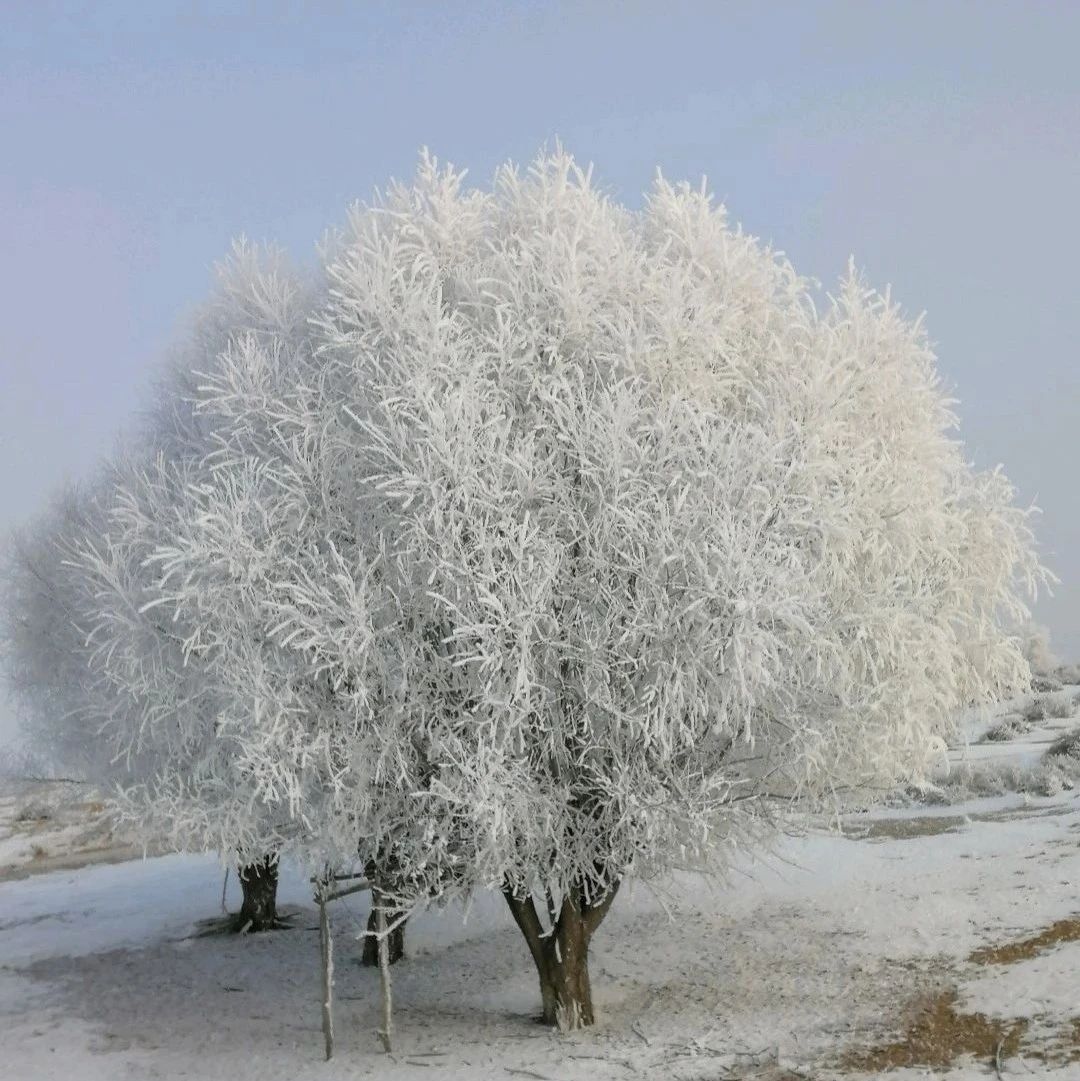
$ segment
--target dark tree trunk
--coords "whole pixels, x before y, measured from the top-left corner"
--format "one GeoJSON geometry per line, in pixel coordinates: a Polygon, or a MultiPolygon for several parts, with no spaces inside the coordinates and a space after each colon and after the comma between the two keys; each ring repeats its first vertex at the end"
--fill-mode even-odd
{"type": "Polygon", "coordinates": [[[276,896],[278,881],[278,865],[276,857],[271,856],[242,868],[238,871],[243,897],[242,907],[236,921],[237,929],[249,932],[259,932],[273,929],[277,925],[276,896]]]}
{"type": "Polygon", "coordinates": [[[590,936],[581,913],[571,906],[564,905],[554,932],[548,939],[549,946],[544,952],[544,966],[539,971],[544,1022],[566,1030],[592,1025],[595,1021],[588,968],[588,949],[590,936]]]}
{"type": "Polygon", "coordinates": [[[588,950],[592,935],[608,911],[617,890],[616,884],[599,903],[590,905],[585,902],[583,889],[575,888],[564,898],[553,927],[548,933],[544,932],[532,898],[516,899],[511,891],[504,889],[504,894],[513,915],[528,944],[539,975],[543,1022],[565,1030],[592,1025],[595,1021],[588,967],[588,950]]]}
{"type": "MultiPolygon", "coordinates": [[[[388,875],[392,877],[396,864],[393,860],[384,859],[381,864],[369,859],[365,866],[365,874],[372,884],[372,905],[362,946],[361,965],[378,968],[379,964],[377,933],[378,929],[375,901],[376,896],[385,896],[385,891],[379,889],[378,884],[386,885],[388,875]]],[[[403,913],[388,908],[383,914],[387,924],[395,927],[388,937],[389,963],[393,964],[405,957],[405,921],[401,919],[403,913]]]]}
{"type": "MultiPolygon", "coordinates": [[[[366,935],[363,940],[361,962],[364,966],[378,967],[379,963],[378,955],[377,922],[376,912],[373,908],[369,916],[366,935]]],[[[388,937],[389,963],[393,964],[404,958],[405,920],[395,926],[388,937]]],[[[395,924],[401,917],[401,913],[387,912],[386,917],[387,924],[395,924]]]]}

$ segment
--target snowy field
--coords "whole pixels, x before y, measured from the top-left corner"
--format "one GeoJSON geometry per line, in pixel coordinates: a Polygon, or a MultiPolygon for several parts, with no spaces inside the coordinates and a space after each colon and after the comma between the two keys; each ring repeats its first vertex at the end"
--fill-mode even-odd
{"type": "MultiPolygon", "coordinates": [[[[1079,728],[1076,686],[1008,704],[995,718],[970,718],[971,746],[951,752],[952,768],[937,791],[843,821],[842,833],[814,824],[778,843],[771,855],[743,864],[725,885],[675,880],[660,898],[639,887],[623,893],[594,941],[591,972],[601,1020],[595,1029],[559,1036],[534,1023],[540,997],[526,947],[497,896],[480,898],[463,923],[461,910],[424,913],[410,924],[408,959],[394,969],[396,1047],[389,1058],[379,1048],[377,974],[356,964],[355,934],[366,919],[365,894],[335,903],[337,1055],[322,1062],[317,931],[308,883],[286,870],[279,902],[297,910],[293,930],[250,937],[197,937],[198,922],[221,914],[222,870],[212,857],[176,855],[60,870],[48,862],[121,858],[128,850],[98,819],[97,803],[22,788],[0,802],[0,999],[3,1078],[111,1081],[173,1078],[292,1081],[347,1079],[607,1078],[808,1079],[891,1077],[1080,1077],[1080,792],[1080,756],[1061,755],[1058,740],[1079,728]],[[34,799],[54,807],[46,819],[24,816],[34,799]]],[[[235,881],[229,880],[229,905],[238,907],[235,881]]]]}

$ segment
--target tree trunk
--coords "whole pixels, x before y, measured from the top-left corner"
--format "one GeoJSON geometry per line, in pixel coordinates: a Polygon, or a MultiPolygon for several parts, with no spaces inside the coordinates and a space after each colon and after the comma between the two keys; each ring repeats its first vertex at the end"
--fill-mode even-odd
{"type": "MultiPolygon", "coordinates": [[[[376,968],[379,964],[378,941],[376,934],[378,928],[377,913],[373,906],[367,925],[367,932],[363,940],[361,963],[365,966],[376,968]]],[[[393,964],[405,957],[404,945],[405,921],[398,923],[387,937],[389,957],[389,964],[393,964]]],[[[394,923],[401,918],[401,913],[387,912],[386,917],[388,923],[394,923]]]]}
{"type": "Polygon", "coordinates": [[[276,857],[271,856],[242,868],[238,872],[243,895],[242,907],[236,921],[238,931],[259,932],[273,929],[277,925],[276,896],[278,881],[278,866],[276,857]]]}
{"type": "MultiPolygon", "coordinates": [[[[372,905],[362,946],[361,964],[368,967],[379,967],[378,926],[375,898],[380,895],[386,896],[378,887],[380,883],[385,886],[396,865],[391,861],[384,861],[382,867],[374,860],[368,860],[365,866],[365,874],[372,884],[372,905]]],[[[396,925],[388,938],[389,963],[393,964],[404,958],[405,921],[400,919],[404,913],[388,909],[384,913],[387,923],[396,925]]]]}
{"type": "Polygon", "coordinates": [[[587,931],[581,913],[565,904],[555,930],[547,939],[543,967],[539,969],[544,1022],[566,1030],[592,1025],[595,1021],[588,968],[588,948],[590,935],[587,931]]]}
{"type": "Polygon", "coordinates": [[[563,900],[553,927],[544,933],[532,898],[517,899],[508,888],[504,893],[512,913],[528,944],[539,975],[542,1005],[542,1021],[564,1030],[594,1025],[595,1019],[588,968],[588,950],[592,935],[603,919],[615,896],[616,884],[601,901],[593,905],[585,903],[583,890],[575,887],[563,900]]]}

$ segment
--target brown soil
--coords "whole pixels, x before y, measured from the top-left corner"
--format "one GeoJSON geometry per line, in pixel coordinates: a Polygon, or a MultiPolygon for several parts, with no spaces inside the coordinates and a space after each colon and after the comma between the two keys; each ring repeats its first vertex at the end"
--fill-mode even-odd
{"type": "Polygon", "coordinates": [[[901,819],[874,819],[861,823],[843,826],[844,835],[850,838],[872,840],[907,840],[937,835],[958,830],[967,823],[962,816],[925,816],[901,819]]]}
{"type": "MultiPolygon", "coordinates": [[[[1034,1035],[1029,1018],[999,1019],[976,1013],[964,1013],[957,1010],[958,995],[954,987],[918,999],[911,1008],[902,1037],[896,1041],[850,1051],[840,1060],[840,1067],[849,1070],[881,1072],[900,1067],[919,1066],[941,1069],[950,1068],[962,1055],[969,1054],[986,1064],[999,1064],[1018,1053],[1025,1038],[1034,1035]]],[[[1010,964],[1031,959],[1061,943],[1080,941],[1080,916],[1058,920],[1036,934],[994,946],[986,946],[972,952],[968,960],[979,965],[1010,964]]],[[[1080,1062],[1080,1015],[1069,1019],[1065,1027],[1048,1039],[1044,1036],[1037,1040],[1038,1046],[1024,1045],[1024,1057],[1048,1064],[1080,1062]]]]}
{"type": "Polygon", "coordinates": [[[1071,917],[1057,921],[1037,934],[1023,939],[997,946],[989,946],[980,948],[970,953],[969,960],[978,964],[1010,964],[1034,958],[1057,944],[1080,940],[1080,917],[1071,917]]]}
{"type": "Polygon", "coordinates": [[[1043,1063],[1048,1066],[1056,1066],[1080,1062],[1080,1017],[1075,1017],[1068,1020],[1064,1028],[1044,1042],[1043,1046],[1035,1048],[1024,1047],[1025,1058],[1043,1063]]]}
{"type": "Polygon", "coordinates": [[[1062,1035],[1061,1043],[1051,1049],[1051,1053],[1045,1057],[1048,1062],[1060,1061],[1065,1063],[1080,1062],[1080,1016],[1070,1018],[1068,1026],[1062,1035]]]}
{"type": "Polygon", "coordinates": [[[951,814],[921,816],[906,818],[876,818],[861,820],[854,816],[842,824],[841,831],[846,838],[856,840],[904,840],[921,838],[959,831],[973,822],[993,822],[1010,821],[1034,817],[1055,816],[1068,813],[1069,807],[1030,808],[1019,807],[957,815],[951,814]]]}
{"type": "Polygon", "coordinates": [[[956,1011],[957,991],[951,988],[921,1000],[916,1004],[902,1039],[875,1047],[848,1052],[840,1064],[847,1069],[879,1072],[900,1067],[925,1066],[937,1069],[948,1068],[962,1055],[969,1054],[986,1063],[1005,1060],[1016,1054],[1028,1025],[1027,1019],[1004,1021],[976,1013],[960,1013],[956,1011]]]}
{"type": "MultiPolygon", "coordinates": [[[[0,883],[25,879],[39,874],[62,870],[74,870],[91,865],[119,863],[143,858],[144,852],[142,846],[130,845],[110,845],[83,849],[76,853],[52,856],[43,850],[41,856],[34,854],[32,861],[15,867],[0,867],[0,883]]],[[[148,849],[147,855],[163,854],[157,849],[148,849]]]]}

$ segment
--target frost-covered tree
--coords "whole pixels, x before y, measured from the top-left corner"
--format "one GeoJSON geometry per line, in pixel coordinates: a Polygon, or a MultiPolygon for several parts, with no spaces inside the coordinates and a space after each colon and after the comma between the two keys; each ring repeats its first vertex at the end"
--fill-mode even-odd
{"type": "MultiPolygon", "coordinates": [[[[221,440],[212,420],[198,411],[199,383],[215,371],[232,350],[253,343],[297,364],[310,346],[308,319],[320,293],[317,283],[295,270],[280,249],[253,246],[241,239],[218,269],[217,290],[192,321],[190,330],[159,375],[141,431],[143,456],[149,464],[123,491],[123,507],[114,514],[119,559],[138,560],[143,575],[153,567],[144,561],[162,525],[172,523],[187,487],[199,483],[201,469],[211,469],[221,440]]],[[[274,844],[275,808],[251,804],[243,764],[232,760],[230,743],[214,736],[220,721],[206,714],[206,687],[200,677],[175,690],[166,720],[151,729],[162,763],[151,785],[125,788],[127,817],[162,831],[184,846],[213,847],[228,853],[227,842],[238,835],[244,837],[240,850],[249,854],[237,869],[244,900],[235,926],[257,930],[276,926],[277,850],[274,844]],[[198,721],[191,728],[179,720],[179,713],[194,709],[198,721]],[[172,731],[183,731],[184,753],[177,755],[172,731]]],[[[154,622],[180,628],[173,612],[139,612],[154,622]]],[[[92,574],[102,569],[92,549],[83,555],[82,568],[92,574]]],[[[199,671],[199,657],[188,654],[184,666],[199,671]]],[[[120,725],[117,736],[129,739],[133,731],[120,725]]],[[[103,592],[122,605],[132,598],[103,592]]],[[[140,739],[147,730],[139,723],[140,739]]],[[[145,684],[153,692],[153,679],[145,684]]]]}
{"type": "Polygon", "coordinates": [[[87,668],[85,632],[78,619],[85,580],[66,563],[73,543],[84,535],[104,533],[107,520],[101,499],[116,476],[107,468],[95,480],[63,489],[35,519],[12,534],[3,551],[3,602],[0,606],[0,642],[3,648],[4,671],[17,708],[27,751],[50,768],[83,779],[101,779],[112,772],[112,752],[95,738],[93,722],[87,722],[91,685],[87,668]]]}
{"type": "Polygon", "coordinates": [[[197,410],[218,441],[145,559],[160,572],[154,604],[182,627],[184,656],[200,661],[214,724],[189,709],[170,714],[242,762],[252,803],[288,808],[294,827],[272,838],[318,867],[360,854],[377,872],[379,890],[398,909],[483,888],[501,889],[538,968],[545,1019],[571,1027],[593,1022],[588,946],[623,880],[722,866],[734,849],[771,829],[781,808],[919,776],[939,753],[957,707],[1007,693],[1029,677],[1012,624],[1026,616],[1022,593],[1041,577],[1028,520],[1001,472],[979,474],[966,462],[923,330],[851,272],[822,304],[786,261],[732,227],[704,191],[659,180],[639,212],[614,204],[565,153],[541,157],[526,174],[504,166],[489,193],[464,189],[461,176],[425,157],[413,186],[394,186],[373,208],[358,207],[325,267],[328,289],[302,361],[253,336],[236,343],[200,385],[197,410]]]}
{"type": "MultiPolygon", "coordinates": [[[[44,515],[13,538],[5,553],[1,631],[6,672],[15,689],[30,745],[53,763],[118,792],[121,816],[144,840],[180,849],[218,849],[227,860],[238,856],[243,902],[234,926],[259,931],[276,925],[277,856],[284,837],[302,829],[288,802],[257,799],[242,745],[229,736],[229,710],[248,710],[248,703],[219,693],[213,669],[198,648],[187,648],[197,633],[160,595],[154,551],[171,537],[206,479],[217,475],[235,437],[212,411],[200,409],[202,391],[244,366],[237,358],[257,358],[266,391],[272,377],[293,388],[312,362],[310,317],[320,287],[290,268],[280,250],[255,248],[241,241],[220,268],[218,286],[157,378],[147,411],[133,438],[87,483],[62,493],[44,515]]],[[[243,433],[244,452],[265,462],[273,455],[273,428],[265,423],[243,433]]],[[[394,928],[390,960],[403,954],[403,927],[394,928]]],[[[367,940],[363,961],[375,964],[374,940],[367,940]]]]}
{"type": "Polygon", "coordinates": [[[275,811],[254,801],[243,767],[227,740],[216,738],[212,683],[198,656],[184,653],[185,626],[155,603],[157,572],[147,558],[166,537],[189,485],[198,483],[201,469],[212,469],[218,435],[196,410],[198,380],[240,341],[282,352],[302,352],[314,291],[275,252],[240,243],[219,270],[219,285],[158,379],[148,412],[135,437],[90,482],[62,494],[35,523],[15,536],[6,553],[3,636],[5,666],[20,703],[24,730],[31,745],[55,764],[122,793],[121,812],[146,840],[181,848],[217,848],[227,859],[239,856],[243,904],[235,925],[258,931],[276,925],[276,850],[272,843],[275,811]],[[267,820],[252,827],[261,812],[267,820]]]}

